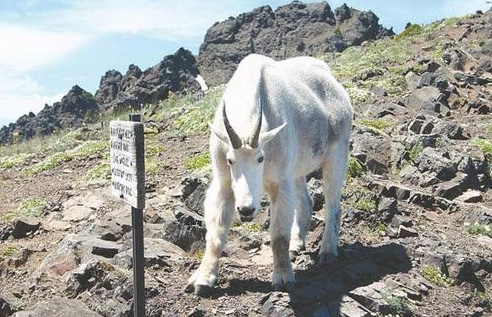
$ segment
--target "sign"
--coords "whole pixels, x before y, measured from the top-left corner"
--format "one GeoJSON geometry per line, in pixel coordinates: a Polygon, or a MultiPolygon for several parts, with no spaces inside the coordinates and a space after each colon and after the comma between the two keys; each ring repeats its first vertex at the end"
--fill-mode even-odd
{"type": "Polygon", "coordinates": [[[145,178],[144,139],[143,124],[139,122],[123,121],[110,121],[110,162],[112,179],[111,183],[113,196],[121,199],[135,208],[140,209],[145,209],[145,178]]]}

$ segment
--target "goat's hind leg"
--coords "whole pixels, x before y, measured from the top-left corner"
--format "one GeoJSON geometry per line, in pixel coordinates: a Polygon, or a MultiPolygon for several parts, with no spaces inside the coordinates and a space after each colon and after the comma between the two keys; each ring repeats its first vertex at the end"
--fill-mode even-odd
{"type": "Polygon", "coordinates": [[[325,162],[322,169],[323,174],[326,218],[324,232],[319,255],[319,263],[322,264],[328,262],[338,256],[338,250],[341,216],[341,193],[344,181],[347,166],[348,152],[348,145],[339,143],[333,146],[331,150],[328,158],[325,162]]]}
{"type": "Polygon", "coordinates": [[[289,251],[291,259],[301,251],[305,249],[305,240],[311,221],[311,217],[313,206],[313,201],[309,194],[306,182],[306,178],[304,176],[296,179],[296,204],[295,217],[292,225],[289,251]]]}
{"type": "Polygon", "coordinates": [[[197,296],[206,296],[214,285],[218,275],[219,259],[227,239],[228,233],[233,216],[234,197],[230,186],[222,186],[219,180],[213,180],[207,192],[204,204],[205,222],[207,231],[206,236],[206,248],[203,258],[199,267],[188,280],[185,291],[190,292],[194,291],[197,296]]]}

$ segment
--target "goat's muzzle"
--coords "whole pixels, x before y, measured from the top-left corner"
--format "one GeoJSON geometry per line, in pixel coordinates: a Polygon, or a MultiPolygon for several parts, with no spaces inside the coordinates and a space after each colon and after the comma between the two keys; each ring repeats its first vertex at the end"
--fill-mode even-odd
{"type": "Polygon", "coordinates": [[[249,222],[253,220],[253,216],[255,209],[256,208],[248,206],[245,206],[241,207],[237,207],[237,211],[239,212],[240,218],[242,222],[249,222]]]}

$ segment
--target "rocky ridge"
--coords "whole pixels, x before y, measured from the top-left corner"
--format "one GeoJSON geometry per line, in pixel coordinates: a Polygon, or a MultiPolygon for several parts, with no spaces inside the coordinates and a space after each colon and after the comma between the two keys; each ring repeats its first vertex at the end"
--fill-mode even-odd
{"type": "Polygon", "coordinates": [[[165,56],[162,61],[144,71],[135,65],[130,65],[125,76],[115,70],[108,71],[102,76],[98,90],[93,95],[76,85],[60,101],[55,103],[51,106],[47,105],[38,114],[30,113],[21,117],[16,122],[0,128],[0,144],[10,144],[49,135],[55,131],[78,128],[84,125],[99,122],[103,116],[112,113],[116,113],[131,109],[139,110],[143,105],[154,104],[167,98],[171,92],[177,93],[182,92],[194,92],[199,91],[200,87],[195,79],[199,72],[195,58],[190,51],[181,48],[173,54],[165,56]]]}
{"type": "Polygon", "coordinates": [[[380,38],[394,34],[393,29],[386,29],[378,23],[378,18],[372,11],[366,12],[350,8],[345,4],[333,11],[327,2],[312,3],[306,4],[298,1],[294,1],[290,4],[278,7],[275,11],[269,6],[260,7],[252,11],[224,21],[216,23],[208,29],[200,49],[198,60],[200,71],[205,80],[213,86],[225,83],[234,71],[238,63],[248,54],[255,53],[266,55],[276,59],[282,59],[300,55],[319,56],[328,52],[340,52],[350,46],[359,45],[363,42],[380,38]]]}

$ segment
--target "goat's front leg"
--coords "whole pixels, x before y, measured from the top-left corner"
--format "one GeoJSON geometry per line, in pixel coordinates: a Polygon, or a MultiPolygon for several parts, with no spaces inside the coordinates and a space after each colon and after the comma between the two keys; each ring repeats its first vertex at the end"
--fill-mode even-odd
{"type": "Polygon", "coordinates": [[[283,290],[290,291],[296,288],[296,282],[289,255],[289,244],[291,233],[291,229],[294,217],[295,195],[294,186],[294,182],[284,182],[282,185],[270,184],[271,210],[270,234],[271,236],[271,246],[273,254],[273,263],[272,286],[275,291],[281,291],[283,290]]]}
{"type": "Polygon", "coordinates": [[[218,180],[213,180],[207,192],[204,204],[204,210],[205,222],[207,231],[206,236],[206,248],[203,258],[199,267],[189,279],[185,291],[190,292],[194,291],[197,296],[206,296],[217,281],[219,262],[223,247],[226,242],[233,215],[234,197],[230,186],[225,186],[218,180]]]}

